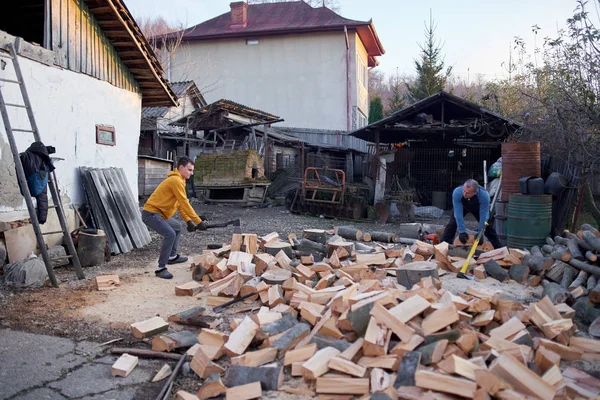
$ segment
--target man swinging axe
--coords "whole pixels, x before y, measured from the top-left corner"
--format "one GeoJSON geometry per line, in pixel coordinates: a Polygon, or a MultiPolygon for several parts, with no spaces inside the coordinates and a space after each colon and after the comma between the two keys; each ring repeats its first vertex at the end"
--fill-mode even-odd
{"type": "Polygon", "coordinates": [[[180,222],[172,218],[177,210],[186,223],[188,232],[207,229],[207,225],[196,213],[190,204],[186,194],[185,183],[194,173],[194,163],[190,158],[185,156],[178,159],[177,168],[170,172],[167,177],[155,190],[144,205],[142,213],[142,219],[145,224],[163,237],[161,246],[161,250],[155,275],[164,279],[170,279],[174,277],[167,269],[167,265],[186,262],[188,258],[177,254],[178,242],[182,227],[180,222]]]}
{"type": "Polygon", "coordinates": [[[457,227],[459,232],[459,241],[465,245],[468,241],[468,236],[464,222],[464,216],[470,213],[479,221],[478,233],[485,229],[485,235],[491,243],[495,249],[502,247],[492,223],[489,223],[490,213],[490,197],[488,192],[484,189],[480,187],[477,181],[473,179],[469,179],[463,185],[456,188],[453,192],[452,198],[453,206],[453,213],[449,221],[444,230],[441,240],[450,244],[452,244],[456,233],[457,227]]]}

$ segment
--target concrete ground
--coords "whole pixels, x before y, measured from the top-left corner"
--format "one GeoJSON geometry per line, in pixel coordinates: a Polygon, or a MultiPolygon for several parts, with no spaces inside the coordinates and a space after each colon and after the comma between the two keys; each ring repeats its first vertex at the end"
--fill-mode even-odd
{"type": "Polygon", "coordinates": [[[103,354],[105,348],[96,343],[85,341],[76,342],[70,339],[3,329],[0,333],[0,399],[23,400],[39,400],[43,399],[54,400],[70,399],[101,400],[130,400],[156,397],[165,382],[151,383],[152,378],[164,363],[159,361],[140,359],[137,367],[125,378],[116,378],[111,376],[111,366],[119,356],[103,354]]]}

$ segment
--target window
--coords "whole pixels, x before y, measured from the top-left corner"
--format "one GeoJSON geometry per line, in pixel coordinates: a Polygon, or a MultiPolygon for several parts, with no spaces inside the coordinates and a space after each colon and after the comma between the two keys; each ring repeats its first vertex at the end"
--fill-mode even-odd
{"type": "Polygon", "coordinates": [[[259,40],[257,39],[247,39],[246,41],[246,45],[257,45],[259,44],[259,40]]]}
{"type": "Polygon", "coordinates": [[[47,13],[45,0],[21,0],[11,5],[11,10],[9,13],[8,8],[0,12],[0,30],[4,31],[13,36],[21,37],[26,41],[32,43],[36,43],[47,48],[50,48],[48,41],[50,35],[44,33],[47,28],[49,32],[49,14],[47,13]]]}
{"type": "Polygon", "coordinates": [[[360,112],[358,112],[358,128],[361,128],[367,125],[368,124],[368,120],[366,116],[365,116],[360,112]]]}
{"type": "Polygon", "coordinates": [[[356,58],[357,78],[358,82],[362,85],[362,87],[366,89],[368,81],[367,80],[368,73],[366,65],[358,53],[356,56],[356,58]]]}

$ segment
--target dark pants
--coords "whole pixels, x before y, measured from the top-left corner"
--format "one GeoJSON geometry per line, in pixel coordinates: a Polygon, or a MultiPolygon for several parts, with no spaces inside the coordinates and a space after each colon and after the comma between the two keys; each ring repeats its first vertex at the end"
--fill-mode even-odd
{"type": "MultiPolygon", "coordinates": [[[[444,230],[441,241],[451,244],[453,243],[457,229],[457,223],[453,212],[449,221],[444,230]]],[[[462,199],[463,207],[463,218],[470,213],[473,215],[478,222],[480,217],[479,210],[479,201],[476,199],[468,200],[464,198],[462,199]]],[[[503,247],[499,240],[496,232],[493,226],[493,217],[491,217],[484,233],[495,249],[503,247]]]]}
{"type": "Polygon", "coordinates": [[[160,215],[155,213],[151,213],[147,211],[142,211],[142,219],[145,224],[163,237],[161,246],[161,250],[159,260],[159,269],[165,268],[170,256],[172,257],[177,255],[178,242],[181,231],[181,224],[173,218],[166,220],[160,215]]]}

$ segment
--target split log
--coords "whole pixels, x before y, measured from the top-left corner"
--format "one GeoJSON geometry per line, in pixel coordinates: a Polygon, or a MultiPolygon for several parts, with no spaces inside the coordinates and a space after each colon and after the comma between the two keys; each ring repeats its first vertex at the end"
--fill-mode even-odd
{"type": "Polygon", "coordinates": [[[509,279],[509,275],[506,270],[502,267],[494,260],[489,260],[483,264],[486,272],[488,275],[501,282],[504,282],[509,279]]]}
{"type": "Polygon", "coordinates": [[[226,387],[232,387],[239,386],[255,382],[260,382],[262,390],[278,390],[280,385],[283,383],[283,375],[281,366],[272,365],[257,367],[250,367],[234,365],[231,365],[227,370],[224,380],[226,387]]]}
{"type": "Polygon", "coordinates": [[[600,252],[600,238],[590,231],[582,231],[582,236],[583,240],[590,245],[595,252],[600,252]]]}
{"type": "Polygon", "coordinates": [[[325,244],[327,241],[328,234],[325,230],[317,229],[305,229],[303,232],[303,238],[305,238],[315,242],[325,244]]]}
{"type": "Polygon", "coordinates": [[[262,280],[266,283],[270,285],[280,285],[292,277],[292,273],[285,269],[273,269],[265,272],[262,276],[262,280]]]}
{"type": "Polygon", "coordinates": [[[555,261],[551,267],[546,271],[545,276],[547,278],[557,283],[561,283],[564,272],[565,269],[569,267],[569,265],[561,261],[555,261]]]}
{"type": "Polygon", "coordinates": [[[256,291],[256,294],[246,298],[243,302],[250,303],[254,301],[258,298],[258,292],[257,285],[262,281],[262,277],[254,277],[245,283],[241,288],[239,293],[241,297],[248,295],[256,291]]]}
{"type": "Polygon", "coordinates": [[[260,399],[263,395],[260,382],[253,382],[245,385],[227,388],[225,398],[227,400],[241,400],[260,399]]]}
{"type": "Polygon", "coordinates": [[[210,328],[216,319],[216,317],[208,316],[204,316],[205,308],[200,306],[192,308],[170,316],[168,317],[168,321],[178,323],[178,324],[194,326],[202,328],[210,328]]]}
{"type": "Polygon", "coordinates": [[[275,241],[274,242],[266,243],[264,247],[265,252],[275,257],[279,252],[279,251],[283,251],[289,258],[293,257],[292,249],[292,245],[290,243],[275,241]]]}
{"type": "Polygon", "coordinates": [[[448,339],[443,339],[420,347],[414,351],[421,353],[420,363],[425,366],[432,364],[435,364],[442,360],[445,351],[448,344],[448,339]]]}
{"type": "Polygon", "coordinates": [[[310,331],[310,325],[303,323],[299,323],[289,329],[280,337],[275,342],[275,343],[271,346],[278,349],[280,356],[286,353],[291,348],[296,346],[309,335],[310,331]]]}
{"type": "Polygon", "coordinates": [[[567,243],[567,247],[570,253],[572,258],[577,260],[582,261],[585,259],[583,254],[582,253],[578,244],[574,239],[570,239],[567,243]]]}
{"type": "Polygon", "coordinates": [[[561,286],[567,289],[575,279],[577,275],[577,269],[576,269],[572,267],[568,267],[564,270],[561,282],[561,286]]]}
{"type": "Polygon", "coordinates": [[[334,227],[334,233],[346,239],[349,239],[359,241],[361,240],[363,235],[362,231],[353,227],[345,226],[334,227]]]}
{"type": "Polygon", "coordinates": [[[183,331],[170,333],[163,335],[155,336],[152,340],[152,351],[159,351],[170,352],[176,349],[183,348],[188,348],[198,343],[198,340],[195,334],[189,331],[183,331]]]}
{"type": "Polygon", "coordinates": [[[511,279],[512,279],[521,284],[525,284],[527,281],[530,272],[529,267],[519,264],[513,264],[509,269],[508,273],[511,279]]]}
{"type": "Polygon", "coordinates": [[[403,265],[395,271],[398,283],[407,288],[411,288],[415,284],[421,281],[421,279],[429,276],[436,279],[439,279],[437,264],[433,262],[416,262],[403,265]]]}
{"type": "Polygon", "coordinates": [[[453,343],[457,341],[461,336],[461,332],[456,329],[455,330],[445,331],[447,332],[438,333],[426,336],[425,336],[423,344],[426,345],[442,340],[448,340],[449,343],[453,343]]]}
{"type": "Polygon", "coordinates": [[[198,263],[197,266],[196,264],[192,273],[192,279],[199,282],[203,280],[202,278],[208,273],[208,270],[198,263]]]}
{"type": "Polygon", "coordinates": [[[542,297],[548,296],[553,304],[557,304],[562,303],[572,304],[573,300],[573,296],[567,289],[562,286],[544,279],[542,282],[543,290],[542,297]]]}
{"type": "Polygon", "coordinates": [[[587,272],[582,270],[583,271],[579,271],[579,273],[574,281],[569,285],[568,289],[572,291],[581,286],[582,286],[587,289],[587,281],[589,275],[591,275],[587,272]]]}
{"type": "Polygon", "coordinates": [[[141,339],[155,335],[168,330],[169,324],[160,317],[154,317],[147,320],[131,324],[130,328],[134,337],[141,339]]]}
{"type": "Polygon", "coordinates": [[[340,241],[335,242],[331,242],[327,243],[327,249],[328,249],[327,253],[328,257],[332,256],[334,252],[336,253],[338,258],[341,259],[345,258],[351,255],[354,250],[355,246],[353,242],[340,241]]]}
{"type": "Polygon", "coordinates": [[[204,400],[219,396],[226,393],[227,388],[222,382],[219,374],[211,374],[205,381],[201,388],[197,391],[197,396],[199,400],[204,400]]]}
{"type": "Polygon", "coordinates": [[[421,353],[416,351],[408,352],[403,356],[399,366],[395,381],[393,385],[396,389],[403,386],[415,386],[415,374],[419,367],[420,363],[421,353]]]}
{"type": "Polygon", "coordinates": [[[138,364],[138,357],[125,353],[111,366],[111,372],[112,376],[127,377],[138,364]]]}
{"type": "Polygon", "coordinates": [[[119,275],[104,275],[95,277],[97,288],[100,291],[112,290],[120,286],[119,275]]]}
{"type": "Polygon", "coordinates": [[[292,314],[288,313],[283,313],[281,318],[273,322],[264,325],[259,328],[255,336],[257,341],[262,341],[270,337],[284,332],[298,324],[297,320],[292,314]]]}
{"type": "Polygon", "coordinates": [[[582,261],[574,260],[572,260],[568,263],[572,266],[580,270],[582,270],[594,275],[599,276],[600,276],[600,267],[594,266],[582,261]]]}

